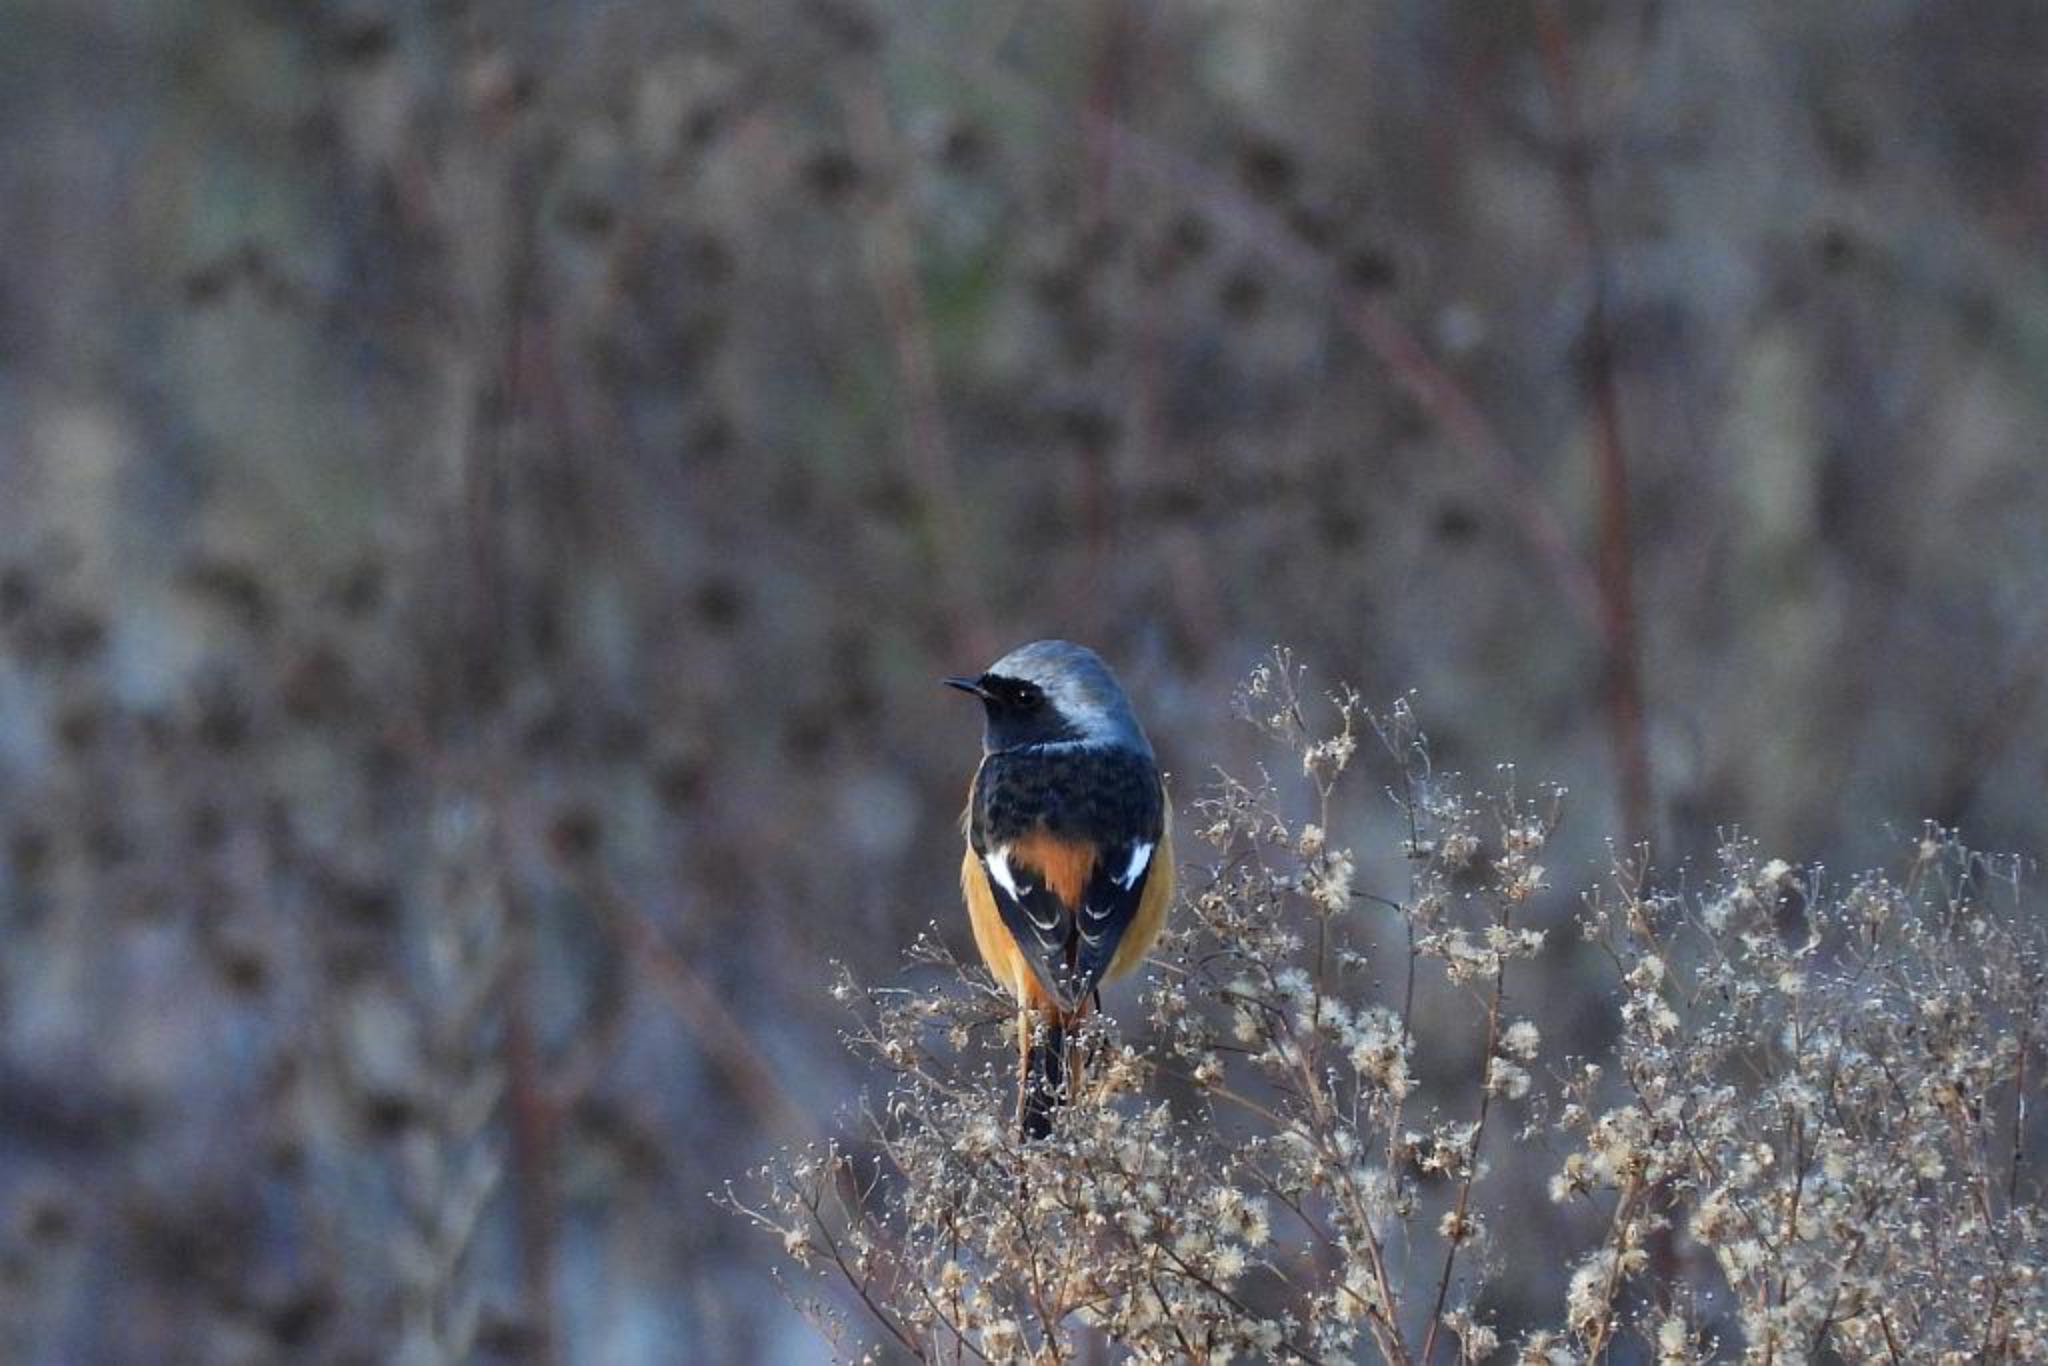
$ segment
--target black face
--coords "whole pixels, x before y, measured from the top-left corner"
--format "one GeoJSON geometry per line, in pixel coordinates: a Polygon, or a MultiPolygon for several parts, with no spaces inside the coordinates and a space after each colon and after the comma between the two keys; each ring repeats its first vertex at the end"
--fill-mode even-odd
{"type": "Polygon", "coordinates": [[[985,673],[976,678],[950,678],[944,681],[949,685],[975,694],[983,700],[987,721],[987,746],[993,752],[1027,745],[1079,738],[1078,734],[1038,685],[1028,680],[985,673]]]}
{"type": "Polygon", "coordinates": [[[1047,697],[1038,685],[1027,680],[984,674],[977,680],[983,690],[984,701],[992,708],[1012,717],[1022,718],[1037,712],[1048,705],[1047,697]]]}

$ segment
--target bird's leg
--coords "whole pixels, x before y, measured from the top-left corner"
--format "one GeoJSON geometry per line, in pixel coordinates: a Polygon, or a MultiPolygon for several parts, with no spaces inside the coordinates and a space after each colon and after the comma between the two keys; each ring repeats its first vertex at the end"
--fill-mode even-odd
{"type": "Polygon", "coordinates": [[[1063,1062],[1063,1092],[1068,1101],[1079,1101],[1092,1076],[1098,1073],[1104,1041],[1099,1038],[1083,1040],[1080,1027],[1092,1009],[1098,1013],[1102,1007],[1098,988],[1085,995],[1069,1020],[1063,1062]]]}
{"type": "MultiPolygon", "coordinates": [[[[1086,1043],[1086,1056],[1081,1056],[1077,1048],[1078,1076],[1101,1075],[1100,1061],[1107,1041],[1098,1035],[1086,1043]]],[[[1099,1014],[1103,1010],[1099,987],[1090,992],[1093,1011],[1099,1014]]],[[[1070,1084],[1077,1098],[1079,1093],[1079,1082],[1075,1069],[1070,1067],[1070,1077],[1077,1077],[1070,1084]]],[[[1087,1013],[1085,1003],[1082,1014],[1087,1013]]]]}
{"type": "Polygon", "coordinates": [[[1026,1112],[1029,1081],[1030,1051],[1033,1034],[1033,1025],[1030,1007],[1021,1003],[1018,1016],[1019,1050],[1017,1097],[1014,1124],[1021,1129],[1026,1112]]]}

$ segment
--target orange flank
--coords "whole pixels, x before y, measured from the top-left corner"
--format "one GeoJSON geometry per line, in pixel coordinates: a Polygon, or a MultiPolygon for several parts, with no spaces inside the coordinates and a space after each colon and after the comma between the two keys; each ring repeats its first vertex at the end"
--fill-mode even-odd
{"type": "Polygon", "coordinates": [[[1153,853],[1145,886],[1135,913],[1121,939],[1104,975],[1106,979],[1117,979],[1139,966],[1162,932],[1174,890],[1175,872],[1171,825],[1171,807],[1168,800],[1157,847],[1153,853]]]}
{"type": "Polygon", "coordinates": [[[1021,1005],[1051,1007],[1052,1000],[1039,981],[1035,970],[1004,924],[986,870],[971,846],[965,853],[961,870],[961,880],[976,948],[997,981],[1009,990],[1021,1005]]]}

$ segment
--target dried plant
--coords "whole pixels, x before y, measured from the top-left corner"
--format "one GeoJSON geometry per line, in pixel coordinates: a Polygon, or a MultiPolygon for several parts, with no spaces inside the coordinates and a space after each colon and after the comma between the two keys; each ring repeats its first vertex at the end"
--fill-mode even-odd
{"type": "Polygon", "coordinates": [[[494,1059],[488,1032],[494,1000],[502,994],[510,938],[503,890],[491,859],[491,817],[486,803],[458,798],[447,802],[435,832],[442,913],[429,928],[421,1006],[421,1071],[428,1084],[419,1099],[419,1122],[406,1126],[397,1149],[408,1228],[397,1244],[400,1330],[398,1360],[420,1366],[469,1360],[476,1349],[483,1309],[468,1272],[481,1221],[500,1185],[502,1164],[488,1129],[504,1092],[503,1070],[494,1059]]]}
{"type": "MultiPolygon", "coordinates": [[[[816,1132],[862,1067],[834,1046],[817,963],[835,955],[872,983],[953,891],[942,877],[972,738],[931,679],[993,654],[992,623],[1083,638],[1122,662],[1182,800],[1183,855],[1267,890],[1284,922],[1328,936],[1329,967],[1294,961],[1360,1021],[1401,1020],[1402,1134],[1486,1118],[1455,1256],[1436,1231],[1464,1183],[1374,1152],[1414,1211],[1376,1229],[1409,1351],[1451,1349],[1551,1322],[1620,1190],[1525,1207],[1583,1136],[1558,1130],[1568,1054],[1601,1064],[1589,1116],[1630,1100],[1603,953],[1564,925],[1610,830],[1656,829],[1663,872],[1606,897],[1663,902],[1675,867],[1714,868],[1713,812],[1741,812],[1778,852],[1861,869],[1888,814],[1928,814],[2003,848],[2048,849],[2027,743],[2048,695],[2048,469],[2038,456],[2040,144],[2048,31],[2040,5],[1302,4],[912,4],[857,0],[159,4],[0,5],[10,76],[0,189],[0,887],[0,1357],[40,1361],[354,1361],[455,1353],[537,1361],[773,1360],[791,1327],[744,1225],[681,1198],[816,1132]],[[1573,782],[1569,824],[1536,855],[1557,885],[1506,910],[1544,949],[1506,965],[1497,1053],[1541,1029],[1525,1095],[1476,1093],[1490,981],[1451,982],[1434,933],[1485,941],[1498,832],[1482,791],[1471,861],[1444,874],[1442,925],[1418,928],[1369,892],[1420,906],[1381,785],[1434,802],[1457,787],[1378,751],[1368,717],[1329,805],[1272,761],[1289,842],[1211,851],[1185,835],[1211,759],[1245,776],[1256,739],[1205,705],[1274,637],[1453,706],[1432,753],[1488,783],[1495,753],[1573,782]],[[1352,855],[1350,908],[1318,922],[1278,879],[1342,871],[1299,852],[1304,824],[1352,855]],[[496,1073],[496,1106],[450,1105],[496,1073]],[[487,840],[448,826],[475,805],[487,840]]],[[[1134,1003],[1143,982],[1191,992],[1232,1092],[1289,1116],[1215,992],[1263,970],[1240,945],[1189,980],[1219,937],[1183,911],[1190,944],[1108,1001],[1143,1071],[1113,1108],[1164,1104],[1196,1149],[1251,1142],[1269,1122],[1208,1090],[1134,1003]]],[[[1662,1169],[1629,1207],[1654,1223],[1609,1317],[1672,1306],[1718,1351],[1741,1340],[1736,1295],[1687,1221],[1701,1193],[1662,1169]]],[[[1279,1273],[1332,1285],[1340,1262],[1246,1172],[1273,1236],[1231,1291],[1269,1319],[1294,1310],[1279,1273]]],[[[1658,923],[1668,1006],[1697,1029],[1698,927],[1658,923]]],[[[1775,915],[1795,937],[1827,883],[1802,864],[1775,915]]],[[[960,1055],[934,1042],[941,1077],[979,1065],[984,1029],[960,1055]]]]}
{"type": "Polygon", "coordinates": [[[1654,889],[1637,856],[1583,898],[1582,931],[1614,966],[1614,1047],[1602,1060],[1564,1057],[1512,1010],[1518,976],[1561,935],[1531,925],[1564,792],[1520,793],[1511,769],[1480,793],[1437,769],[1407,701],[1376,712],[1342,689],[1319,720],[1291,657],[1280,651],[1240,689],[1238,709],[1299,766],[1299,784],[1221,777],[1194,820],[1211,852],[1153,966],[1143,1031],[1091,1019],[1081,1089],[1047,1141],[1019,1143],[1008,1127],[1002,993],[928,935],[910,955],[929,985],[836,990],[857,1012],[850,1044],[890,1076],[853,1137],[791,1155],[724,1199],[845,1296],[802,1300],[844,1354],[863,1352],[849,1305],[888,1346],[922,1360],[1074,1360],[1105,1339],[1139,1360],[1597,1360],[1619,1348],[1671,1363],[1741,1352],[1749,1359],[2036,1360],[2048,1346],[2048,1301],[2036,1273],[2044,1250],[2026,1099],[2039,1090],[2043,948],[2021,916],[2018,871],[1929,828],[1897,878],[1872,873],[1842,887],[1728,838],[1719,868],[1696,888],[1654,889]],[[1499,1264],[1493,1220],[1558,1220],[1553,1204],[1588,1208],[1550,1326],[1505,1342],[1487,1291],[1530,1270],[1499,1264]],[[1386,898],[1359,889],[1355,855],[1336,838],[1336,794],[1366,747],[1390,767],[1407,887],[1386,898]],[[1438,992],[1463,1002],[1463,1073],[1424,1077],[1424,1062],[1459,1050],[1418,1046],[1419,1001],[1438,992]],[[1516,1187],[1500,1158],[1510,1143],[1560,1151],[1548,1191],[1516,1187]]]}

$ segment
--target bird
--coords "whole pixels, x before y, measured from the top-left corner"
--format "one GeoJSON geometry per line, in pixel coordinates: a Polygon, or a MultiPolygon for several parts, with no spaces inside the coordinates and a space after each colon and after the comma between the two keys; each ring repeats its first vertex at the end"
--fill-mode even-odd
{"type": "Polygon", "coordinates": [[[1068,1036],[1074,1025],[1100,1002],[1099,985],[1138,967],[1165,924],[1174,884],[1170,802],[1151,744],[1109,666],[1092,650],[1064,640],[1039,640],[1009,651],[977,676],[948,677],[942,682],[980,698],[984,711],[983,751],[961,821],[966,847],[961,866],[961,885],[975,944],[985,965],[1017,1003],[1019,1060],[1018,1127],[1026,1141],[1049,1136],[1054,1112],[1068,1096],[1068,1036]]]}

